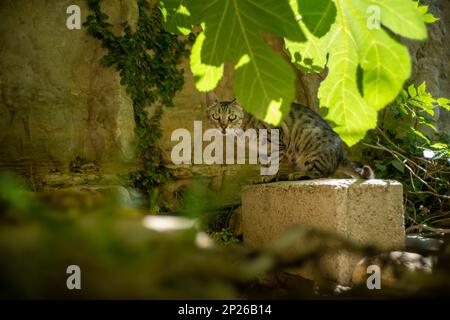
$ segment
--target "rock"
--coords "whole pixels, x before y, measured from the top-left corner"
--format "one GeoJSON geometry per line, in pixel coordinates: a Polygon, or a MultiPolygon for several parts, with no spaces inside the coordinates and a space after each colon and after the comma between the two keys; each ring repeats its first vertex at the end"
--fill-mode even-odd
{"type": "Polygon", "coordinates": [[[43,176],[41,178],[42,189],[49,190],[55,188],[63,188],[84,186],[101,185],[105,185],[112,184],[117,185],[122,182],[119,176],[115,174],[86,173],[51,173],[43,176]]]}
{"type": "Polygon", "coordinates": [[[228,219],[228,226],[235,236],[239,237],[243,235],[242,226],[242,207],[240,206],[233,210],[228,219]]]}
{"type": "Polygon", "coordinates": [[[367,268],[371,265],[375,265],[379,267],[381,272],[381,288],[386,287],[393,287],[399,279],[407,273],[413,273],[417,272],[430,273],[432,272],[433,260],[431,257],[425,257],[416,253],[395,251],[373,257],[365,258],[358,263],[353,272],[352,279],[352,285],[358,285],[366,283],[368,277],[367,268]]]}
{"type": "Polygon", "coordinates": [[[102,195],[97,192],[81,192],[72,188],[66,188],[62,189],[37,192],[36,196],[39,201],[43,203],[50,208],[60,211],[67,211],[76,210],[80,212],[83,212],[97,209],[105,205],[105,199],[102,195]]]}
{"type": "Polygon", "coordinates": [[[51,207],[56,209],[69,210],[77,209],[82,210],[86,210],[97,209],[105,206],[108,202],[115,201],[116,207],[123,208],[132,208],[132,203],[129,192],[126,188],[117,185],[109,186],[85,186],[81,186],[58,189],[50,189],[46,191],[37,192],[37,198],[51,207]]]}
{"type": "Polygon", "coordinates": [[[444,240],[434,237],[428,237],[424,235],[418,234],[406,234],[406,249],[419,253],[424,254],[434,254],[438,252],[444,244],[444,240]]]}
{"type": "Polygon", "coordinates": [[[81,187],[78,189],[82,192],[92,192],[96,193],[97,192],[101,194],[108,201],[115,201],[118,207],[129,208],[133,207],[132,201],[130,195],[128,191],[125,187],[118,185],[114,185],[112,186],[99,186],[81,187]]]}
{"type": "MultiPolygon", "coordinates": [[[[289,229],[296,225],[301,225],[323,231],[333,232],[357,243],[376,246],[385,250],[389,250],[403,248],[405,244],[405,236],[402,200],[402,186],[399,182],[382,180],[321,179],[317,180],[290,182],[281,182],[249,186],[242,190],[242,227],[244,243],[253,246],[262,246],[277,239],[289,229]]],[[[343,285],[348,285],[351,281],[353,269],[356,264],[362,257],[357,255],[343,252],[324,255],[320,260],[320,268],[323,272],[322,276],[343,285]]],[[[314,271],[311,265],[304,268],[288,271],[309,279],[314,279],[314,271]]],[[[303,245],[308,247],[308,243],[298,243],[299,249],[303,245]]]]}

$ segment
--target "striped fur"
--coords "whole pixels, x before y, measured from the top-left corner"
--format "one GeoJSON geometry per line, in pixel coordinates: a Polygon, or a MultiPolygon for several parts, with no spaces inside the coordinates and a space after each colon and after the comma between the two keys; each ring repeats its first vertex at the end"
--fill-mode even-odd
{"type": "MultiPolygon", "coordinates": [[[[372,169],[366,165],[360,168],[344,157],[342,149],[343,142],[322,117],[305,106],[293,102],[291,111],[279,127],[280,131],[280,160],[282,169],[279,174],[290,175],[298,171],[303,176],[313,178],[328,177],[332,175],[338,170],[351,177],[369,179],[374,177],[372,169]]],[[[251,128],[256,129],[272,129],[270,125],[258,120],[247,113],[243,109],[236,101],[222,101],[214,100],[208,104],[207,113],[208,118],[211,123],[224,131],[228,128],[236,129],[240,128],[244,130],[251,128]]]]}

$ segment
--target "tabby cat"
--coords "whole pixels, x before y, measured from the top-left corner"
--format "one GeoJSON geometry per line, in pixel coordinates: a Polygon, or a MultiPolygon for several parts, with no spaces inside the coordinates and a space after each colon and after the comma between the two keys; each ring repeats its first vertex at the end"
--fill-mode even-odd
{"type": "MultiPolygon", "coordinates": [[[[374,178],[374,173],[369,166],[358,167],[352,162],[346,159],[343,154],[343,142],[322,117],[307,107],[294,102],[289,114],[278,128],[280,136],[280,162],[281,168],[276,177],[272,177],[269,181],[274,179],[283,180],[296,180],[306,178],[319,178],[332,176],[338,170],[346,175],[356,178],[370,179],[374,178]]],[[[208,93],[207,98],[207,116],[210,122],[224,132],[228,129],[270,129],[274,127],[263,122],[246,113],[236,100],[228,101],[219,101],[214,94],[208,93]]]]}

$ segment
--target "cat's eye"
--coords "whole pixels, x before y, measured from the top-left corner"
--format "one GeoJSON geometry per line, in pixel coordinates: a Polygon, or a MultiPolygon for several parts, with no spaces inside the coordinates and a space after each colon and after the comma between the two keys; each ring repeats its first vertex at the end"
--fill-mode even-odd
{"type": "Polygon", "coordinates": [[[213,114],[212,117],[214,120],[219,120],[220,118],[221,117],[217,114],[213,114]]]}
{"type": "Polygon", "coordinates": [[[227,118],[231,121],[232,121],[236,120],[237,116],[235,115],[231,115],[227,118]]]}

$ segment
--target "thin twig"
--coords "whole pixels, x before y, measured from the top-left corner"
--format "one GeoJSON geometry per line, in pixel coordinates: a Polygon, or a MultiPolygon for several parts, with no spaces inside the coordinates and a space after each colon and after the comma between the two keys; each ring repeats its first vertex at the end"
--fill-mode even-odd
{"type": "MultiPolygon", "coordinates": [[[[438,222],[444,219],[437,219],[443,217],[447,217],[449,216],[449,212],[445,212],[445,213],[432,216],[423,220],[422,223],[423,224],[428,223],[426,222],[432,221],[432,224],[440,223],[438,222]]],[[[449,219],[450,219],[450,218],[446,218],[449,219]]],[[[414,223],[417,224],[419,223],[414,223]]]]}
{"type": "Polygon", "coordinates": [[[365,145],[372,148],[388,152],[394,155],[394,154],[401,157],[405,160],[409,161],[410,162],[416,167],[420,169],[425,172],[427,172],[427,170],[409,158],[404,155],[400,153],[390,149],[382,145],[378,142],[377,141],[377,146],[365,143],[362,143],[365,145]]]}
{"type": "Polygon", "coordinates": [[[431,227],[421,224],[419,225],[414,225],[407,228],[406,231],[407,233],[413,231],[418,230],[416,231],[422,232],[423,230],[437,233],[441,233],[450,234],[450,229],[438,228],[431,227]]]}
{"type": "Polygon", "coordinates": [[[394,147],[399,151],[403,153],[406,153],[406,151],[394,143],[386,134],[381,128],[377,126],[377,130],[382,136],[384,138],[394,147]]]}
{"type": "Polygon", "coordinates": [[[436,193],[437,193],[437,191],[418,175],[414,172],[414,170],[405,163],[400,160],[399,156],[403,157],[405,160],[409,161],[416,166],[416,167],[421,169],[426,172],[426,170],[420,166],[415,163],[415,162],[403,155],[386,147],[381,145],[375,146],[370,144],[364,143],[363,144],[369,147],[385,151],[390,153],[401,162],[402,162],[405,167],[418,179],[423,183],[432,191],[436,193]]]}
{"type": "Polygon", "coordinates": [[[408,193],[419,194],[430,194],[435,196],[438,197],[446,199],[450,199],[450,196],[443,195],[436,193],[428,191],[408,191],[408,193]]]}
{"type": "Polygon", "coordinates": [[[416,221],[417,217],[417,211],[415,207],[414,203],[412,203],[412,201],[407,198],[407,194],[405,194],[405,199],[407,204],[409,201],[410,205],[410,206],[413,210],[414,214],[414,218],[409,217],[416,225],[417,223],[416,221]]]}
{"type": "Polygon", "coordinates": [[[413,188],[414,191],[416,191],[416,188],[414,183],[413,176],[410,170],[408,170],[410,176],[411,184],[413,188]]]}

